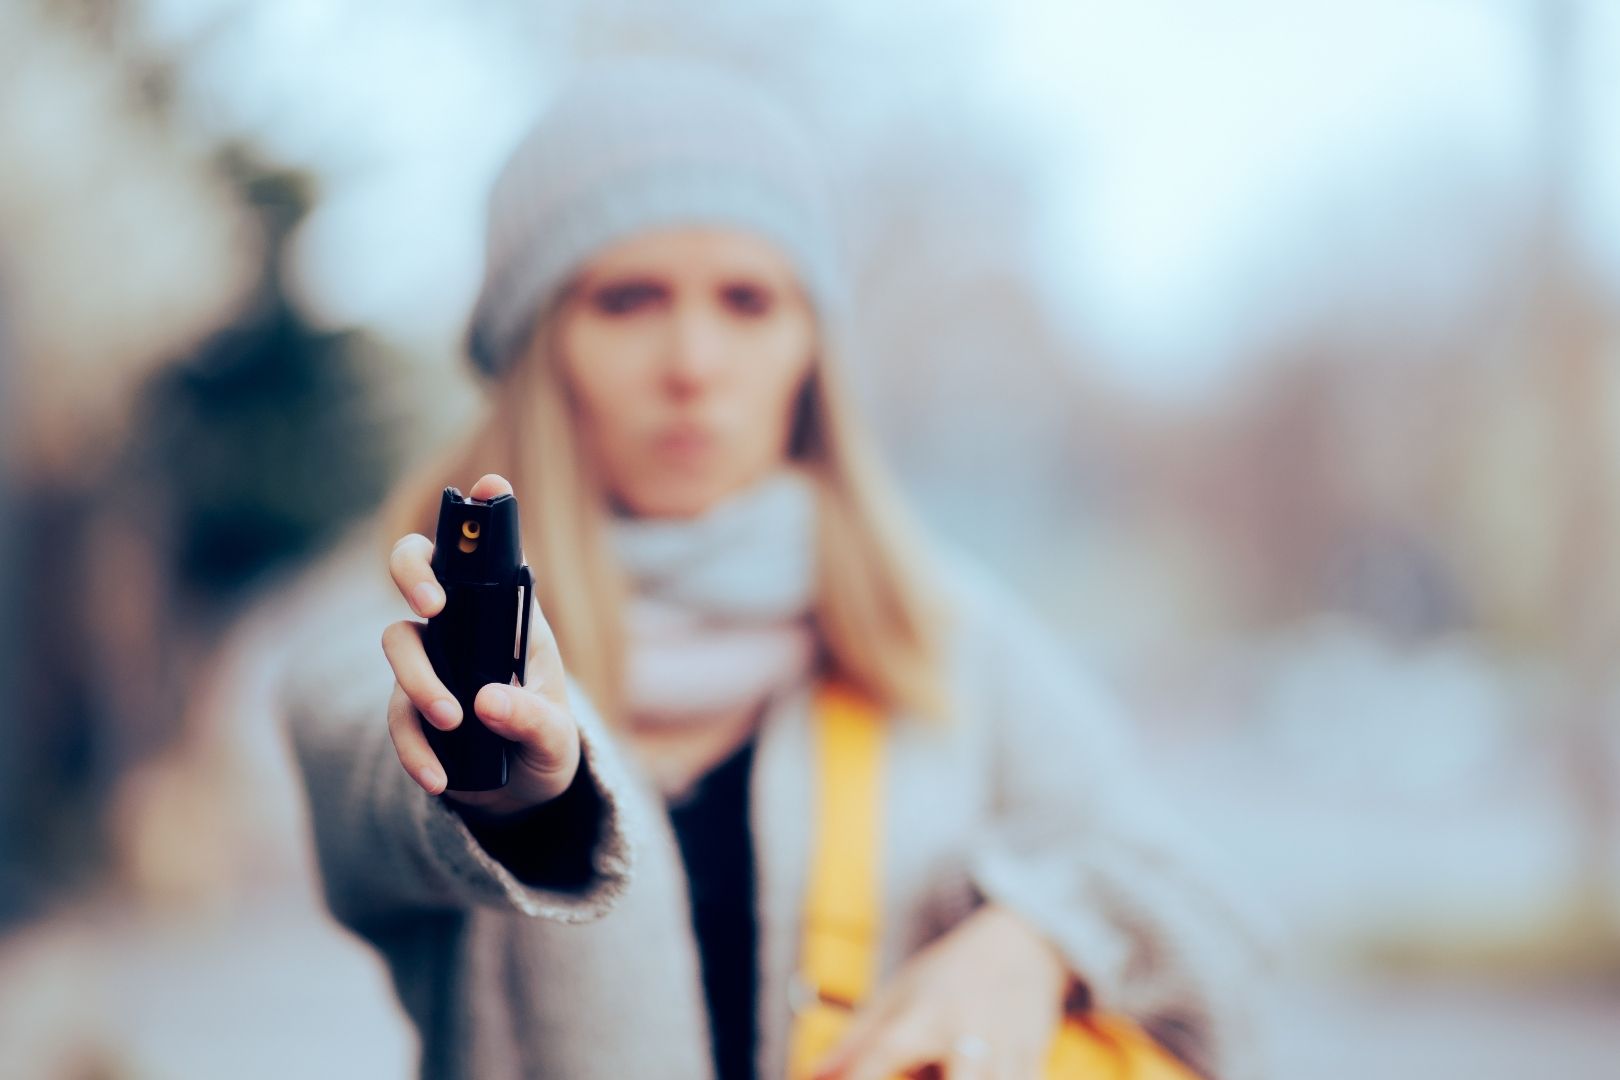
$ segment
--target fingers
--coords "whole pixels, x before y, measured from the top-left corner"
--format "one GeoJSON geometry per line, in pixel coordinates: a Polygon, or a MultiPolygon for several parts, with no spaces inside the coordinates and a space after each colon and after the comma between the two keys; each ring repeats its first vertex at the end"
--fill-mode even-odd
{"type": "MultiPolygon", "coordinates": [[[[928,1030],[918,1027],[889,1029],[857,1055],[843,1071],[832,1074],[840,1080],[889,1080],[899,1076],[926,1080],[1000,1080],[1004,1076],[1010,1078],[1018,1074],[997,1068],[988,1058],[977,1053],[961,1053],[954,1049],[941,1051],[928,1030]]],[[[1037,1072],[1032,1071],[1026,1075],[1035,1076],[1037,1072]]]]}
{"type": "MultiPolygon", "coordinates": [[[[977,1035],[953,1036],[955,1025],[943,1025],[938,1016],[892,997],[887,1001],[878,999],[856,1013],[836,1048],[821,1062],[813,1074],[816,1080],[888,1080],[900,1076],[922,1080],[1008,1080],[1025,1075],[1013,1058],[977,1035]]],[[[1032,1063],[1026,1075],[1035,1076],[1038,1071],[1032,1063]]]]}
{"type": "MultiPolygon", "coordinates": [[[[892,1033],[901,1028],[901,1009],[905,1000],[903,988],[891,985],[854,1012],[836,1045],[825,1057],[813,1074],[815,1080],[845,1080],[865,1074],[857,1070],[865,1069],[867,1060],[874,1052],[881,1049],[892,1033]]],[[[895,1069],[883,1079],[900,1071],[895,1069]]]]}
{"type": "Polygon", "coordinates": [[[473,703],[479,718],[489,730],[518,744],[518,753],[522,765],[537,779],[555,779],[558,793],[567,786],[577,768],[580,752],[578,729],[570,713],[531,689],[491,683],[481,689],[473,703]]]}
{"type": "Polygon", "coordinates": [[[884,1025],[888,1018],[886,997],[880,996],[855,1011],[832,1050],[826,1053],[813,1072],[813,1080],[842,1080],[851,1066],[884,1025]]]}
{"type": "Polygon", "coordinates": [[[403,689],[396,683],[388,708],[388,726],[399,760],[407,772],[429,795],[436,795],[444,791],[447,781],[446,775],[420,727],[417,711],[403,689]]]}
{"type": "Polygon", "coordinates": [[[423,646],[421,637],[422,625],[409,621],[398,621],[386,627],[382,636],[383,651],[393,669],[398,684],[410,701],[435,727],[445,730],[454,729],[462,720],[462,709],[434,671],[423,646]]]}
{"type": "Polygon", "coordinates": [[[841,1080],[886,1080],[941,1060],[941,1056],[928,1026],[914,1018],[903,1016],[878,1026],[862,1042],[854,1044],[841,1069],[829,1074],[841,1080]]]}
{"type": "Polygon", "coordinates": [[[414,611],[423,618],[430,618],[443,608],[445,601],[444,591],[437,581],[430,564],[434,545],[425,535],[413,533],[403,537],[396,543],[389,556],[389,569],[396,586],[414,611]]]}
{"type": "Polygon", "coordinates": [[[1002,1055],[992,1055],[988,1044],[976,1037],[958,1041],[946,1054],[943,1075],[948,1080],[1021,1080],[1041,1075],[1040,1069],[1033,1065],[1021,1071],[1002,1055]]]}
{"type": "MultiPolygon", "coordinates": [[[[412,533],[400,538],[390,553],[389,566],[394,582],[412,609],[422,618],[430,618],[444,607],[445,595],[430,567],[434,543],[422,534],[412,533]]],[[[486,501],[500,495],[514,493],[511,484],[499,474],[489,473],[481,477],[469,491],[469,497],[486,501]]]]}

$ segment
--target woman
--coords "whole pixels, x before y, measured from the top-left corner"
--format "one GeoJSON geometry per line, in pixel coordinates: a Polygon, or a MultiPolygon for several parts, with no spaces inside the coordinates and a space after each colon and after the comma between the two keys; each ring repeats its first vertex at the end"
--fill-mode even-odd
{"type": "Polygon", "coordinates": [[[885,718],[882,981],[816,1075],[874,1079],[935,1065],[953,1077],[1030,1077],[1065,1008],[1127,1014],[1205,1075],[1246,1075],[1249,1041],[1241,1026],[1252,945],[1226,907],[1189,875],[1123,756],[1116,717],[1024,613],[967,561],[925,544],[901,517],[853,418],[836,351],[847,305],[812,155],[789,120],[749,87],[705,69],[642,60],[602,68],[569,86],[509,160],[491,196],[486,277],[471,323],[470,354],[490,393],[487,418],[458,452],[406,488],[388,532],[390,585],[417,618],[388,623],[382,660],[369,654],[388,608],[370,579],[333,591],[334,629],[313,634],[287,700],[331,906],[382,951],[424,1040],[424,1072],[432,1076],[778,1077],[784,1074],[814,804],[809,754],[814,686],[834,678],[879,704],[885,718]],[[464,719],[424,658],[419,627],[444,604],[428,562],[439,490],[481,474],[470,496],[517,492],[538,605],[526,686],[485,686],[474,703],[480,720],[518,745],[509,785],[495,792],[449,792],[418,718],[448,730],[464,719]]]}

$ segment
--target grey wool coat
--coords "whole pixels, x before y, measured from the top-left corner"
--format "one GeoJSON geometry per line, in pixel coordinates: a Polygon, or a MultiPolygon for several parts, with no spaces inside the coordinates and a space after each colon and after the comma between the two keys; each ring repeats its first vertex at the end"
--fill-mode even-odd
{"type": "MultiPolygon", "coordinates": [[[[569,687],[584,746],[583,779],[595,793],[593,826],[519,840],[574,854],[587,872],[561,883],[519,874],[485,847],[455,812],[420,789],[399,765],[384,720],[393,677],[377,642],[384,624],[410,614],[370,550],[332,561],[287,675],[282,703],[302,776],[328,904],[338,919],[383,953],[404,1007],[421,1032],[423,1076],[485,1080],[524,1077],[705,1079],[713,1076],[699,964],[679,852],[663,802],[576,686],[569,687]]],[[[1056,944],[1099,1008],[1130,1015],[1206,1076],[1242,1080],[1259,1074],[1254,1009],[1264,951],[1250,921],[1194,866],[1196,853],[1145,788],[1130,755],[1123,723],[1111,700],[1084,677],[1024,608],[969,559],[951,554],[948,586],[958,614],[948,665],[961,715],[952,726],[896,715],[886,757],[881,978],[983,901],[999,902],[1021,913],[1056,944]]],[[[778,692],[763,716],[753,767],[750,824],[757,855],[759,1077],[783,1077],[811,824],[810,685],[778,692]]]]}

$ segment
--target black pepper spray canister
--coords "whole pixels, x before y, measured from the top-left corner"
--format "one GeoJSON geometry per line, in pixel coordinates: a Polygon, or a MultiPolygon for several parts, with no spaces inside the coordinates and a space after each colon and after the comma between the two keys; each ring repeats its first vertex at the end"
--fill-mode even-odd
{"type": "Polygon", "coordinates": [[[442,731],[423,720],[423,731],[445,770],[450,790],[474,791],[501,788],[508,781],[508,755],[515,744],[489,731],[475,714],[473,704],[478,691],[487,683],[508,684],[515,675],[521,684],[525,677],[532,598],[531,569],[522,562],[518,504],[513,494],[503,494],[487,501],[464,498],[456,487],[447,487],[442,495],[431,566],[447,597],[443,610],[428,621],[424,637],[425,651],[436,673],[461,706],[464,720],[452,731],[442,731]]]}

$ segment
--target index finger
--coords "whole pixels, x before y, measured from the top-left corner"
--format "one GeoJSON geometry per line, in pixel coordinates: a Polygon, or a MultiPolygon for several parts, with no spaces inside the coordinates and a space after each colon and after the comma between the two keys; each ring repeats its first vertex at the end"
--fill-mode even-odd
{"type": "Polygon", "coordinates": [[[509,495],[514,494],[512,484],[499,474],[490,473],[482,475],[467,493],[469,498],[485,501],[490,500],[500,495],[509,495]]]}
{"type": "Polygon", "coordinates": [[[397,541],[389,556],[389,568],[392,578],[409,605],[421,617],[430,618],[441,610],[445,602],[445,594],[431,568],[431,561],[434,545],[426,536],[413,532],[397,541]]]}
{"type": "MultiPolygon", "coordinates": [[[[411,533],[401,538],[391,551],[389,561],[390,572],[396,585],[414,612],[424,618],[430,618],[442,610],[446,601],[445,594],[431,568],[431,561],[434,550],[433,541],[420,533],[411,533]]],[[[470,498],[486,501],[501,495],[514,493],[511,484],[500,474],[488,473],[478,479],[468,493],[470,498]]]]}

